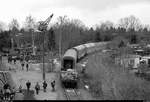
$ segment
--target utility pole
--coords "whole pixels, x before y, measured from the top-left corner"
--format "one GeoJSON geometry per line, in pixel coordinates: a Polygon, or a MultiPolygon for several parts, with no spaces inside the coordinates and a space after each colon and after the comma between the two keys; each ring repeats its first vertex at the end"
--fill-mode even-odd
{"type": "Polygon", "coordinates": [[[34,35],[35,31],[33,30],[31,31],[32,35],[32,52],[34,56],[35,54],[35,46],[34,42],[35,38],[34,40],[34,35]]]}
{"type": "Polygon", "coordinates": [[[60,63],[60,67],[62,63],[61,62],[62,58],[61,57],[61,42],[62,38],[61,35],[62,37],[61,32],[61,28],[59,34],[60,34],[59,37],[59,51],[60,63]]]}
{"type": "Polygon", "coordinates": [[[45,69],[44,62],[45,64],[44,59],[44,51],[45,53],[44,46],[44,42],[45,34],[45,30],[43,33],[43,80],[45,80],[45,69]]]}
{"type": "Polygon", "coordinates": [[[12,52],[14,49],[14,42],[12,37],[11,39],[11,44],[12,52]]]}

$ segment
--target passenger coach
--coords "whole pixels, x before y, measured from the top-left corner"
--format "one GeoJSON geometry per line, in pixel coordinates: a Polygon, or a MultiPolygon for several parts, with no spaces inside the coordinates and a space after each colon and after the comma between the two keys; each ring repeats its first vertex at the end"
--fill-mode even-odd
{"type": "Polygon", "coordinates": [[[71,49],[67,50],[62,59],[62,69],[60,70],[67,71],[67,69],[75,69],[77,58],[77,53],[75,49],[71,49]]]}

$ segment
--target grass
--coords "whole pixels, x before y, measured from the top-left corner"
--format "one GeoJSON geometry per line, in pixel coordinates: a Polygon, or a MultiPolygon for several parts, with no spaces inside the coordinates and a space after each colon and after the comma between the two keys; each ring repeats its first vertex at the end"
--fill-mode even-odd
{"type": "Polygon", "coordinates": [[[92,92],[93,96],[99,98],[99,99],[116,100],[150,100],[150,98],[148,97],[150,93],[150,82],[146,81],[136,77],[135,75],[128,73],[129,72],[125,69],[121,67],[117,66],[113,63],[113,58],[112,60],[109,56],[109,54],[99,54],[101,53],[93,55],[89,58],[89,62],[87,66],[87,75],[91,78],[89,79],[90,85],[90,91],[92,92]]]}

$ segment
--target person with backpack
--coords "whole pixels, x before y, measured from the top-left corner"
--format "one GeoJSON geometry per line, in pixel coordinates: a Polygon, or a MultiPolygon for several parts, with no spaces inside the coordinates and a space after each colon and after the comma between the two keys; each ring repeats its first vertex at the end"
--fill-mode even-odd
{"type": "Polygon", "coordinates": [[[45,80],[43,83],[43,87],[45,93],[46,92],[47,84],[45,80]]]}
{"type": "Polygon", "coordinates": [[[40,86],[37,81],[37,84],[35,86],[36,94],[38,95],[39,94],[40,86]]]}
{"type": "Polygon", "coordinates": [[[32,83],[28,80],[27,84],[26,82],[27,90],[29,92],[31,84],[32,83]]]}

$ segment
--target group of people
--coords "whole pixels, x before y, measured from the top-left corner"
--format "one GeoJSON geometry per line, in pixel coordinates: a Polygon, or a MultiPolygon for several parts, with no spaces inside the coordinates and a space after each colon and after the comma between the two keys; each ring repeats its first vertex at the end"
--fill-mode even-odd
{"type": "MultiPolygon", "coordinates": [[[[21,63],[22,70],[24,70],[25,62],[23,60],[21,63]]],[[[29,65],[27,61],[26,63],[26,69],[28,72],[29,69],[29,65]]]]}
{"type": "Polygon", "coordinates": [[[3,100],[12,100],[14,98],[15,94],[15,87],[11,88],[9,84],[7,82],[5,85],[4,83],[3,89],[0,90],[0,99],[3,100]]]}
{"type": "MultiPolygon", "coordinates": [[[[12,100],[14,97],[16,92],[15,87],[11,88],[11,87],[7,82],[5,85],[4,83],[3,89],[0,90],[0,100],[12,100]]],[[[38,82],[37,82],[34,88],[35,88],[36,94],[38,95],[40,90],[40,86],[38,82]]],[[[31,87],[31,83],[29,80],[26,82],[27,92],[29,92],[31,87]]],[[[42,87],[43,85],[43,90],[45,93],[48,85],[46,81],[45,80],[42,84],[43,84],[42,87]]],[[[55,91],[55,80],[51,82],[52,91],[55,91]]],[[[20,84],[19,89],[19,93],[22,93],[22,87],[20,84]]]]}
{"type": "MultiPolygon", "coordinates": [[[[40,86],[38,82],[37,82],[35,86],[35,90],[37,95],[38,95],[40,90],[40,86]]],[[[26,83],[27,91],[29,92],[31,86],[31,82],[28,80],[26,83]]],[[[43,91],[46,92],[47,86],[48,85],[46,81],[44,81],[43,84],[43,91]]],[[[52,91],[55,91],[55,80],[51,82],[52,91]]]]}
{"type": "MultiPolygon", "coordinates": [[[[29,71],[29,66],[28,59],[24,60],[21,58],[20,61],[21,65],[21,69],[24,70],[25,62],[26,64],[26,70],[29,71]]],[[[14,59],[14,63],[15,65],[17,60],[15,58],[13,59],[10,57],[12,56],[8,56],[8,63],[12,63],[12,62],[14,59]]],[[[11,70],[11,68],[8,69],[11,70]]]]}

